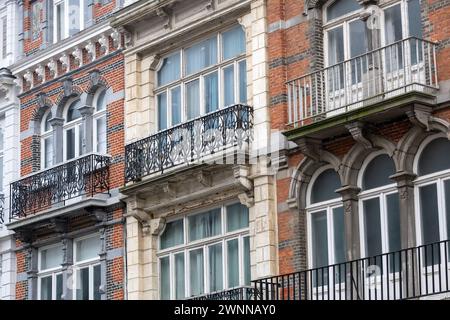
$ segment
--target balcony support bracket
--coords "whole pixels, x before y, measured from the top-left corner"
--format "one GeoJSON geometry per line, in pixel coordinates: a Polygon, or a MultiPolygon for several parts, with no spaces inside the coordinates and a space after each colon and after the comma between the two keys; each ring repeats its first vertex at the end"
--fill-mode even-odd
{"type": "Polygon", "coordinates": [[[302,153],[308,157],[316,161],[320,161],[320,144],[321,144],[320,140],[311,138],[301,137],[303,138],[300,138],[295,141],[299,147],[302,153]]]}
{"type": "Polygon", "coordinates": [[[346,125],[347,130],[348,129],[354,140],[364,146],[365,149],[369,149],[373,148],[373,144],[371,140],[369,138],[367,132],[367,127],[364,123],[357,121],[346,125]]]}
{"type": "Polygon", "coordinates": [[[244,191],[237,195],[239,199],[242,204],[250,208],[254,205],[253,181],[249,178],[250,170],[249,166],[241,165],[236,165],[233,169],[234,173],[234,177],[236,180],[236,184],[244,191]]]}

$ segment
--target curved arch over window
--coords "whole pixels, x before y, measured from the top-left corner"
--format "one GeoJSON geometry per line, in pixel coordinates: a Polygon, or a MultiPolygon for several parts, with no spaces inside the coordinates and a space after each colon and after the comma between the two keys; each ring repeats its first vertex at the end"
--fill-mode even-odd
{"type": "MultiPolygon", "coordinates": [[[[310,188],[309,203],[307,207],[308,232],[309,264],[311,268],[318,268],[326,266],[330,264],[345,262],[346,258],[345,239],[344,212],[340,195],[336,191],[341,185],[339,176],[332,168],[326,168],[318,172],[317,177],[311,180],[312,184],[310,188]]],[[[322,286],[333,280],[329,278],[340,279],[344,279],[341,270],[336,269],[334,274],[327,274],[316,275],[313,280],[315,285],[322,286]]]]}
{"type": "Polygon", "coordinates": [[[432,140],[423,150],[420,155],[418,163],[418,174],[422,176],[423,175],[434,173],[445,170],[450,169],[450,141],[444,137],[432,140]]]}
{"type": "MultiPolygon", "coordinates": [[[[372,257],[384,253],[401,250],[399,200],[396,184],[389,177],[395,173],[395,165],[392,159],[386,154],[381,154],[377,153],[368,157],[362,167],[362,176],[360,180],[362,191],[359,196],[359,208],[361,216],[361,233],[363,241],[362,246],[363,256],[372,257]]],[[[398,265],[390,265],[390,272],[398,271],[398,265]]],[[[386,269],[389,266],[381,266],[381,260],[374,262],[386,269]]]]}
{"type": "MultiPolygon", "coordinates": [[[[418,156],[416,167],[418,176],[415,181],[416,201],[416,209],[418,217],[418,240],[419,244],[425,245],[449,239],[450,235],[450,163],[449,159],[450,149],[450,141],[443,137],[432,137],[424,141],[422,151],[418,156]]],[[[437,254],[430,256],[431,248],[430,246],[426,261],[426,265],[430,265],[434,263],[439,263],[440,258],[437,254]]],[[[439,251],[439,245],[434,250],[439,251]]]]}
{"type": "Polygon", "coordinates": [[[358,10],[362,8],[358,1],[354,0],[336,0],[328,6],[327,6],[326,10],[327,20],[330,21],[358,10]]]}
{"type": "Polygon", "coordinates": [[[50,123],[52,117],[50,109],[44,115],[42,119],[41,126],[41,167],[45,169],[53,165],[53,146],[52,127],[50,123]]]}
{"type": "Polygon", "coordinates": [[[93,119],[93,145],[94,151],[103,154],[107,154],[107,132],[106,109],[107,107],[106,90],[99,90],[94,97],[95,111],[93,119]]]}
{"type": "Polygon", "coordinates": [[[64,128],[64,135],[63,139],[64,143],[64,160],[69,160],[78,157],[83,154],[83,124],[81,114],[79,110],[81,106],[81,99],[77,99],[69,102],[66,112],[66,116],[64,128]]]}
{"type": "Polygon", "coordinates": [[[81,107],[81,100],[77,99],[70,104],[67,110],[66,122],[69,122],[74,121],[80,118],[81,118],[81,114],[79,110],[79,107],[81,107]]]}

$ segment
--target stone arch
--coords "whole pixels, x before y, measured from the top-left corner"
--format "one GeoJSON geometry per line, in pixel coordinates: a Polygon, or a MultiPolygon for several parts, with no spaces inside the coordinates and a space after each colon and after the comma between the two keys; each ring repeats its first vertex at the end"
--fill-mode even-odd
{"type": "Polygon", "coordinates": [[[83,90],[79,87],[75,85],[74,86],[73,79],[71,78],[67,78],[63,80],[63,91],[58,97],[55,104],[56,106],[56,110],[54,114],[53,113],[53,117],[62,118],[64,110],[68,101],[73,98],[79,97],[83,94],[83,90]]]}
{"type": "Polygon", "coordinates": [[[53,117],[54,107],[52,100],[48,97],[46,93],[42,92],[36,95],[37,99],[37,106],[33,111],[29,125],[35,135],[39,135],[40,133],[41,122],[45,114],[50,109],[53,117]]]}
{"type": "MultiPolygon", "coordinates": [[[[89,81],[88,86],[86,89],[86,95],[87,93],[85,105],[92,106],[94,102],[94,97],[98,90],[108,90],[112,91],[107,81],[101,74],[99,70],[95,69],[96,70],[92,70],[89,74],[89,81]]],[[[108,96],[110,96],[109,93],[108,96]]]]}

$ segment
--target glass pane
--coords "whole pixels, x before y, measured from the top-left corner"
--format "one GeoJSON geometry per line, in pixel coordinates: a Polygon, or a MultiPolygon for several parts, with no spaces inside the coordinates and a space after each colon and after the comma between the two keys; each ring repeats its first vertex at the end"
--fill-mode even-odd
{"type": "Polygon", "coordinates": [[[99,94],[97,100],[96,106],[96,110],[99,111],[106,109],[106,90],[102,90],[99,94]]]}
{"type": "MultiPolygon", "coordinates": [[[[409,36],[414,37],[421,39],[423,38],[421,14],[420,4],[419,0],[408,0],[407,4],[408,8],[408,16],[409,32],[409,36]]],[[[418,61],[422,61],[422,42],[416,39],[412,39],[408,42],[411,47],[411,63],[415,65],[418,61]]]]}
{"type": "Polygon", "coordinates": [[[40,294],[40,300],[52,300],[52,276],[48,276],[40,279],[41,283],[40,294]]]}
{"type": "Polygon", "coordinates": [[[172,115],[171,122],[172,126],[174,126],[180,123],[181,123],[182,119],[181,102],[181,87],[178,87],[171,89],[171,109],[172,115]]]}
{"type": "MultiPolygon", "coordinates": [[[[355,20],[349,24],[350,34],[349,40],[350,42],[350,56],[351,58],[362,55],[368,51],[368,44],[366,34],[366,23],[360,20],[355,20]]],[[[352,76],[352,84],[358,83],[362,81],[363,74],[367,69],[367,61],[366,57],[359,57],[350,61],[350,64],[352,76]]]]}
{"type": "Polygon", "coordinates": [[[78,154],[75,155],[78,156],[83,154],[83,125],[81,122],[78,126],[78,154]]]}
{"type": "Polygon", "coordinates": [[[398,193],[393,194],[386,195],[388,229],[389,241],[389,251],[397,251],[401,250],[401,233],[399,199],[398,193]]]}
{"type": "Polygon", "coordinates": [[[186,71],[186,75],[189,75],[199,71],[209,66],[213,65],[217,63],[217,38],[215,37],[210,39],[203,41],[185,50],[186,71]]]}
{"type": "Polygon", "coordinates": [[[65,26],[65,20],[64,5],[63,3],[56,5],[56,41],[59,41],[65,38],[65,34],[64,30],[65,26]]]}
{"type": "Polygon", "coordinates": [[[424,175],[445,170],[450,169],[450,157],[446,155],[450,155],[450,142],[445,138],[438,138],[429,143],[424,149],[420,157],[418,166],[418,170],[420,175],[424,175]]]}
{"type": "Polygon", "coordinates": [[[218,91],[218,74],[219,73],[215,72],[205,76],[204,81],[205,106],[206,112],[207,113],[214,111],[218,109],[219,98],[218,91]]]}
{"type": "Polygon", "coordinates": [[[198,249],[190,252],[190,296],[200,295],[204,293],[204,268],[203,253],[203,249],[198,249]]]}
{"type": "Polygon", "coordinates": [[[344,211],[343,207],[332,208],[333,215],[334,231],[334,253],[335,259],[334,263],[342,263],[346,261],[345,232],[344,211]]]}
{"type": "Polygon", "coordinates": [[[239,286],[239,256],[238,243],[238,239],[234,239],[227,242],[227,256],[228,278],[228,288],[231,288],[239,286]]]}
{"type": "Polygon", "coordinates": [[[328,31],[327,36],[328,34],[328,63],[330,66],[345,60],[344,52],[343,27],[338,27],[328,31]]]}
{"type": "Polygon", "coordinates": [[[222,243],[210,246],[209,247],[209,272],[210,292],[218,291],[223,289],[223,272],[222,249],[222,243]]]}
{"type": "Polygon", "coordinates": [[[40,270],[45,270],[54,268],[61,267],[63,257],[61,256],[63,255],[62,246],[56,246],[58,247],[54,247],[43,250],[40,251],[40,270]]]}
{"type": "Polygon", "coordinates": [[[234,104],[235,102],[234,89],[234,66],[232,65],[228,67],[227,67],[223,70],[224,84],[224,107],[229,106],[234,104]]]}
{"type": "Polygon", "coordinates": [[[246,60],[242,60],[244,61],[239,62],[239,102],[243,104],[247,104],[247,77],[246,60]]]}
{"type": "Polygon", "coordinates": [[[92,19],[92,14],[93,14],[92,10],[93,6],[89,6],[89,3],[91,3],[91,0],[82,0],[84,3],[84,24],[83,28],[86,28],[91,21],[92,19]]]}
{"type": "Polygon", "coordinates": [[[72,102],[68,109],[67,113],[67,117],[66,122],[70,122],[80,118],[82,117],[80,111],[79,112],[79,107],[81,107],[81,101],[79,100],[75,100],[77,101],[72,102]]]}
{"type": "MultiPolygon", "coordinates": [[[[401,8],[400,4],[389,8],[385,10],[385,33],[386,45],[388,45],[398,41],[403,38],[402,33],[402,29],[401,8]]],[[[395,45],[391,46],[386,49],[386,67],[388,72],[394,71],[403,68],[403,53],[402,44],[400,43],[395,45]]]]}
{"type": "MultiPolygon", "coordinates": [[[[446,239],[450,239],[450,180],[445,180],[444,183],[445,200],[446,210],[445,210],[447,226],[446,227],[447,231],[447,235],[446,239]]],[[[448,257],[449,257],[450,260],[450,254],[448,257]]]]}
{"type": "Polygon", "coordinates": [[[76,300],[89,300],[89,269],[90,268],[87,267],[77,270],[77,275],[76,300]]]}
{"type": "Polygon", "coordinates": [[[241,54],[245,53],[246,49],[245,48],[245,33],[242,27],[239,25],[232,29],[222,34],[223,50],[223,59],[226,60],[237,56],[241,54]]]}
{"type": "Polygon", "coordinates": [[[95,258],[98,258],[101,248],[101,242],[99,237],[91,237],[85,239],[76,241],[76,260],[77,262],[95,258]]]}
{"type": "Polygon", "coordinates": [[[51,113],[50,113],[46,116],[45,123],[45,132],[49,131],[53,128],[52,127],[50,123],[51,117],[51,113]]]}
{"type": "Polygon", "coordinates": [[[395,166],[393,161],[387,154],[383,154],[376,157],[369,163],[364,172],[363,179],[363,190],[371,189],[394,183],[395,182],[388,177],[395,174],[395,166]]]}
{"type": "Polygon", "coordinates": [[[239,203],[235,203],[237,204],[230,205],[226,207],[227,221],[227,231],[229,232],[234,231],[240,229],[247,228],[249,225],[249,211],[247,207],[239,203]]]}
{"type": "Polygon", "coordinates": [[[69,0],[69,36],[71,36],[80,31],[80,0],[69,0]]]}
{"type": "Polygon", "coordinates": [[[357,10],[361,9],[361,7],[356,0],[340,0],[332,3],[327,9],[327,20],[331,20],[347,14],[357,10]]]}
{"type": "Polygon", "coordinates": [[[421,218],[422,226],[423,244],[427,244],[440,241],[439,222],[438,200],[437,195],[437,184],[430,184],[430,185],[419,187],[419,194],[421,218]]]}
{"type": "Polygon", "coordinates": [[[104,116],[100,118],[99,117],[96,121],[97,131],[97,146],[96,148],[97,152],[104,154],[107,152],[107,137],[106,120],[106,116],[104,116]]]}
{"type": "Polygon", "coordinates": [[[160,238],[160,249],[164,249],[178,245],[183,244],[184,240],[183,219],[180,219],[166,224],[164,231],[160,238]]]}
{"type": "Polygon", "coordinates": [[[53,160],[53,148],[52,141],[53,141],[52,137],[51,137],[44,139],[44,150],[45,154],[44,155],[45,159],[44,160],[44,164],[45,168],[52,166],[53,160]]]}
{"type": "Polygon", "coordinates": [[[200,101],[199,84],[199,80],[195,80],[190,82],[186,84],[186,98],[187,114],[188,120],[195,118],[199,116],[200,116],[200,101]]]}
{"type": "Polygon", "coordinates": [[[63,278],[62,274],[57,274],[56,277],[56,295],[55,299],[58,300],[62,300],[63,290],[63,278]]]}
{"type": "Polygon", "coordinates": [[[244,243],[243,252],[244,258],[243,256],[244,270],[244,281],[245,285],[250,285],[251,283],[251,273],[250,254],[250,237],[244,237],[243,239],[244,243]]]}
{"type": "Polygon", "coordinates": [[[322,202],[328,200],[339,198],[341,196],[335,192],[341,185],[339,176],[334,170],[328,169],[323,172],[319,175],[315,181],[311,191],[311,203],[315,203],[322,202]]]}
{"type": "Polygon", "coordinates": [[[176,293],[175,291],[176,297],[176,299],[184,299],[185,297],[185,278],[184,253],[180,253],[175,255],[175,281],[176,279],[175,287],[176,293]]]}
{"type": "Polygon", "coordinates": [[[161,130],[167,129],[167,95],[166,93],[162,93],[157,96],[158,104],[158,129],[161,130]]]}
{"type": "Polygon", "coordinates": [[[319,211],[311,214],[312,224],[312,231],[311,235],[312,239],[312,246],[313,268],[322,267],[328,265],[328,241],[327,222],[327,218],[326,211],[319,211]]]}
{"type": "Polygon", "coordinates": [[[160,284],[160,296],[162,300],[166,300],[170,299],[170,270],[169,257],[165,257],[160,259],[160,274],[161,272],[160,279],[161,283],[160,284]]]}
{"type": "Polygon", "coordinates": [[[381,254],[382,252],[381,224],[380,213],[380,202],[379,198],[374,198],[367,200],[363,201],[364,219],[365,236],[366,252],[366,257],[369,257],[381,254]]]}
{"type": "Polygon", "coordinates": [[[161,86],[174,81],[180,78],[180,52],[178,52],[174,54],[165,58],[164,58],[161,69],[158,72],[158,86],[161,86]]]}
{"type": "Polygon", "coordinates": [[[194,215],[188,218],[189,222],[189,241],[193,241],[217,235],[221,233],[221,210],[219,207],[218,209],[214,209],[207,212],[194,215]]]}
{"type": "Polygon", "coordinates": [[[101,287],[101,267],[100,265],[96,265],[93,269],[93,281],[94,289],[93,287],[94,296],[94,300],[101,300],[100,285],[101,287]]]}

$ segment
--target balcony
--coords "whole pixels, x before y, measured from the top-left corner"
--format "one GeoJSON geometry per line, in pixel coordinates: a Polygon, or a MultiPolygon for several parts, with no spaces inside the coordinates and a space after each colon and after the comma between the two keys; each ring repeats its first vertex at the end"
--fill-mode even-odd
{"type": "Polygon", "coordinates": [[[125,178],[126,183],[140,180],[144,177],[157,173],[162,173],[171,168],[183,165],[190,165],[212,161],[214,155],[223,155],[224,150],[243,149],[251,140],[253,117],[252,107],[238,104],[206,115],[165,130],[138,141],[125,146],[125,159],[126,163],[125,178]]]}
{"type": "Polygon", "coordinates": [[[245,287],[240,287],[213,293],[203,295],[194,297],[188,300],[253,300],[257,299],[257,290],[252,287],[243,286],[245,287]]]}
{"type": "Polygon", "coordinates": [[[253,281],[255,290],[260,293],[255,298],[262,300],[391,300],[414,299],[429,296],[436,298],[447,296],[450,291],[450,241],[447,240],[361,259],[293,273],[261,279],[253,281]]]}
{"type": "Polygon", "coordinates": [[[110,157],[97,154],[90,154],[33,174],[11,184],[10,220],[25,218],[39,212],[57,207],[61,207],[72,203],[76,203],[86,198],[91,198],[98,194],[104,194],[109,195],[109,175],[110,157]]]}
{"type": "Polygon", "coordinates": [[[438,88],[436,57],[436,44],[422,39],[411,37],[320,70],[303,76],[287,83],[288,100],[288,114],[289,120],[287,124],[288,136],[294,133],[297,138],[307,132],[318,131],[317,127],[321,124],[331,123],[340,124],[348,120],[362,118],[400,106],[399,97],[405,97],[409,94],[415,94],[421,102],[426,103],[433,100],[435,92],[438,88]]]}

